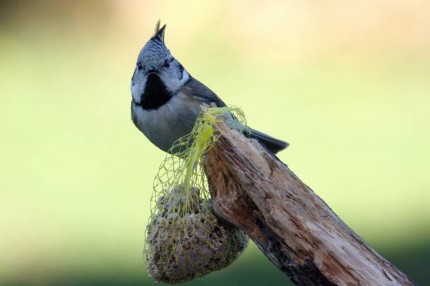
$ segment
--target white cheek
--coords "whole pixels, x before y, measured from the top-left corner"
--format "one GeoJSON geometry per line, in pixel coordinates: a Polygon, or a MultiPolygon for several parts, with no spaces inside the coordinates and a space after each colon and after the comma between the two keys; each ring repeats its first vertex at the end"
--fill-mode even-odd
{"type": "Polygon", "coordinates": [[[190,77],[189,73],[184,69],[183,72],[183,76],[181,80],[182,84],[186,83],[189,79],[190,77]]]}
{"type": "Polygon", "coordinates": [[[142,78],[137,77],[134,81],[134,86],[132,83],[131,90],[134,101],[139,102],[141,101],[141,97],[143,93],[146,84],[147,78],[146,76],[142,78]]]}

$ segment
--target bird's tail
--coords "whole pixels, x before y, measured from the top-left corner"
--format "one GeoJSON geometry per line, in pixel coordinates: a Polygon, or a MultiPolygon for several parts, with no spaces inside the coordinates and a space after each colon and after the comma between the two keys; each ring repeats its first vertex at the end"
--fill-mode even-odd
{"type": "Polygon", "coordinates": [[[230,113],[227,114],[229,115],[225,115],[225,118],[230,125],[235,129],[240,130],[246,136],[257,140],[268,150],[274,154],[288,147],[289,145],[287,142],[277,139],[259,131],[246,126],[241,123],[230,113]]]}
{"type": "Polygon", "coordinates": [[[257,139],[261,144],[273,153],[275,154],[289,146],[289,144],[288,143],[275,138],[261,132],[257,130],[251,128],[247,128],[252,132],[249,135],[249,137],[257,139]]]}

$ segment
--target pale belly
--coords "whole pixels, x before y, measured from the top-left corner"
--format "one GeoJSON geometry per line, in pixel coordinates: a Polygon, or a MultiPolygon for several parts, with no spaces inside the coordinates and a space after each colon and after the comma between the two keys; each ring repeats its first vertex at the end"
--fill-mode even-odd
{"type": "Polygon", "coordinates": [[[171,99],[171,100],[161,107],[156,110],[144,110],[141,106],[132,105],[133,119],[135,124],[145,135],[152,143],[164,151],[168,151],[176,140],[190,133],[201,110],[200,105],[195,101],[190,101],[186,95],[178,94],[171,99]]]}

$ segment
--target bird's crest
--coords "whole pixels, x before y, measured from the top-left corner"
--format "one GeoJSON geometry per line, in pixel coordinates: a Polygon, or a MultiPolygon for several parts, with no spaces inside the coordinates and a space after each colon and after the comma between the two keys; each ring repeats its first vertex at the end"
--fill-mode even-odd
{"type": "Polygon", "coordinates": [[[166,25],[163,25],[160,29],[160,20],[159,20],[156,25],[155,32],[154,36],[150,39],[154,40],[158,40],[164,43],[164,36],[166,25]]]}

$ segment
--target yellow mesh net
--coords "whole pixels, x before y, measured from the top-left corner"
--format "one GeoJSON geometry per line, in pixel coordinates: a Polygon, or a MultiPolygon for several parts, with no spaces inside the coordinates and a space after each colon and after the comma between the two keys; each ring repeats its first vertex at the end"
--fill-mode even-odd
{"type": "Polygon", "coordinates": [[[238,107],[224,107],[222,108],[205,108],[203,114],[199,116],[191,133],[177,140],[164,160],[154,181],[153,192],[151,200],[151,215],[147,227],[144,254],[148,264],[148,272],[155,280],[171,283],[178,283],[190,280],[227,266],[236,258],[247,245],[247,238],[243,232],[233,226],[223,223],[212,213],[210,205],[210,197],[203,164],[203,158],[205,154],[218,138],[214,132],[213,125],[220,120],[224,120],[237,129],[246,130],[246,122],[244,114],[238,107]]]}

